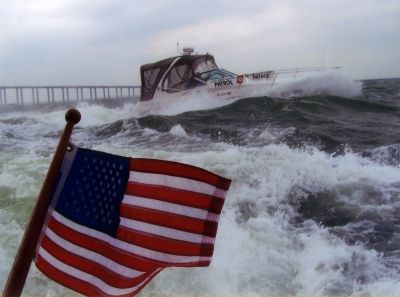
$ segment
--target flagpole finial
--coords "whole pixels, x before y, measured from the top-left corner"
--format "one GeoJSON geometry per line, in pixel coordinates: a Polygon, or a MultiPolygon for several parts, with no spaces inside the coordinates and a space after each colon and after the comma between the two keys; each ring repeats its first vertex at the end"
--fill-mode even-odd
{"type": "Polygon", "coordinates": [[[65,118],[67,122],[71,121],[75,124],[77,124],[80,120],[81,119],[81,115],[79,111],[76,109],[72,108],[68,110],[65,115],[65,118]]]}

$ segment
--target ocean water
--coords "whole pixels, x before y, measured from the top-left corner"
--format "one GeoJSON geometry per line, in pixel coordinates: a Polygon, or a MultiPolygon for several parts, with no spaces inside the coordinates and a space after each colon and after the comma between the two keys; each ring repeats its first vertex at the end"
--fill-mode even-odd
{"type": "MultiPolygon", "coordinates": [[[[205,268],[171,268],[164,271],[148,284],[138,296],[354,296],[364,297],[381,296],[400,296],[400,79],[376,80],[351,82],[329,78],[297,82],[308,92],[300,97],[294,97],[290,85],[261,96],[245,98],[230,102],[213,102],[192,98],[183,106],[166,105],[155,114],[135,116],[136,102],[103,105],[77,104],[83,118],[75,128],[72,139],[74,143],[81,146],[127,156],[158,158],[188,163],[205,168],[233,180],[220,221],[212,264],[205,268]]],[[[4,286],[26,224],[65,122],[64,117],[67,106],[39,106],[33,109],[0,111],[0,289],[4,286]]],[[[23,294],[27,296],[73,296],[77,294],[47,279],[32,265],[23,294]]]]}

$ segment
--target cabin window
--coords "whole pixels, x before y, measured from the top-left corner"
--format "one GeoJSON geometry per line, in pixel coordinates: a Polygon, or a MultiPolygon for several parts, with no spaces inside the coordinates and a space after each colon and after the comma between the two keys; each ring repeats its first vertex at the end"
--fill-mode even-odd
{"type": "Polygon", "coordinates": [[[183,89],[186,87],[185,82],[186,82],[192,77],[192,73],[189,65],[185,64],[187,65],[178,65],[172,68],[168,74],[167,79],[166,77],[167,84],[167,88],[170,89],[179,89],[177,90],[183,89]]]}
{"type": "Polygon", "coordinates": [[[143,75],[144,79],[144,84],[147,91],[152,91],[152,89],[157,86],[154,86],[154,85],[157,81],[157,77],[161,69],[162,68],[155,68],[148,70],[144,71],[143,75]]]}

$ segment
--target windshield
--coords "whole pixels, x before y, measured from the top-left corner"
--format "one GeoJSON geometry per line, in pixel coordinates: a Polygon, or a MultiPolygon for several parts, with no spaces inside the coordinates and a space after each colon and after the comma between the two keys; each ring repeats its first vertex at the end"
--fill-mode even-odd
{"type": "Polygon", "coordinates": [[[214,60],[211,56],[207,55],[204,58],[194,61],[192,66],[193,72],[195,75],[195,77],[199,78],[204,81],[220,79],[226,78],[230,78],[235,76],[234,74],[222,69],[219,69],[214,60]]]}
{"type": "Polygon", "coordinates": [[[211,80],[215,80],[227,78],[231,78],[235,76],[236,75],[232,73],[222,69],[216,69],[208,71],[198,74],[198,76],[199,78],[205,81],[211,80]]]}
{"type": "Polygon", "coordinates": [[[205,57],[201,59],[198,59],[193,62],[193,72],[196,74],[194,75],[199,74],[213,70],[218,68],[213,59],[208,56],[205,57]]]}

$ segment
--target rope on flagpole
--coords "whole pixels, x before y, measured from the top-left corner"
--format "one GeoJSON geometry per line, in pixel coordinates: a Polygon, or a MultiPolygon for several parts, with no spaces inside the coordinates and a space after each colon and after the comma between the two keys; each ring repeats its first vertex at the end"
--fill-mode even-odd
{"type": "Polygon", "coordinates": [[[27,226],[8,279],[2,295],[4,297],[11,297],[20,296],[24,287],[31,263],[35,255],[35,250],[47,213],[57,181],[57,176],[63,161],[65,153],[69,144],[73,128],[81,119],[81,115],[79,111],[75,109],[69,109],[65,115],[66,125],[59,141],[59,143],[37,199],[37,201],[27,226]]]}

